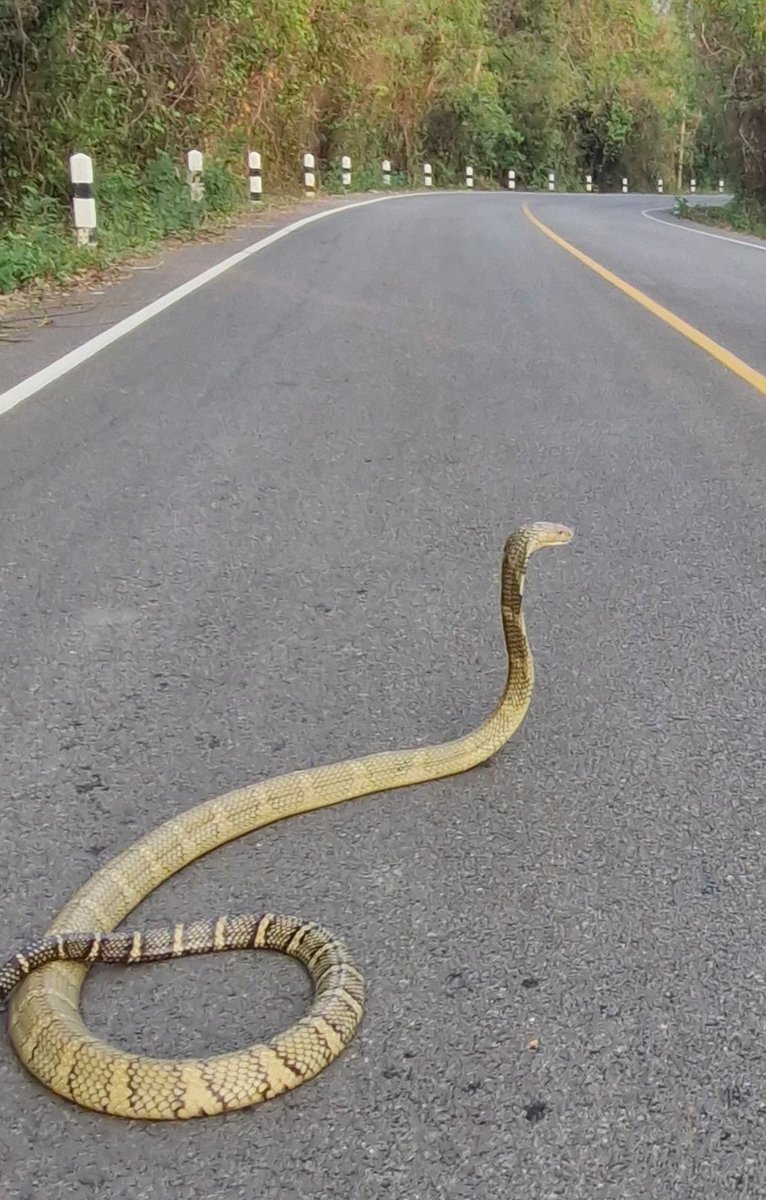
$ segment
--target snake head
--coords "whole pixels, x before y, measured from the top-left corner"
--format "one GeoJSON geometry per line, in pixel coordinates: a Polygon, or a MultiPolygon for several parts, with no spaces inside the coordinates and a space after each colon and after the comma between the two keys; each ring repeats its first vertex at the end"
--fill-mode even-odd
{"type": "Polygon", "coordinates": [[[531,549],[535,550],[542,547],[569,543],[573,536],[573,530],[569,527],[561,524],[546,522],[537,522],[529,525],[530,540],[532,544],[531,549]]]}
{"type": "Polygon", "coordinates": [[[510,565],[516,562],[522,571],[530,555],[542,547],[559,545],[568,543],[573,538],[573,530],[562,524],[546,522],[532,522],[515,530],[507,540],[504,553],[506,562],[510,565]]]}

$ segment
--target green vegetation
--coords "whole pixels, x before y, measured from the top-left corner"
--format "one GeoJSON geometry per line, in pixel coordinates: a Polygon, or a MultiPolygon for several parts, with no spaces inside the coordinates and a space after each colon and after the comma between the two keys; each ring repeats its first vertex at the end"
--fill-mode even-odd
{"type": "Polygon", "coordinates": [[[75,245],[68,208],[33,185],[26,185],[20,200],[20,217],[0,235],[0,293],[29,283],[41,277],[64,282],[78,271],[94,265],[106,266],[122,257],[130,250],[148,250],[170,235],[181,235],[195,231],[213,216],[232,211],[239,205],[235,181],[227,171],[214,165],[206,177],[206,203],[202,205],[192,203],[185,180],[165,152],[160,152],[140,170],[132,164],[99,175],[96,190],[101,240],[96,251],[75,245]]]}
{"type": "Polygon", "coordinates": [[[766,237],[766,7],[761,0],[690,0],[686,13],[686,33],[694,47],[695,83],[698,102],[694,117],[693,161],[702,173],[720,174],[727,179],[735,197],[729,204],[709,209],[698,206],[683,206],[684,214],[696,220],[766,237]]]}
{"type": "Polygon", "coordinates": [[[740,196],[725,205],[694,205],[684,198],[679,198],[677,202],[677,215],[724,230],[755,235],[766,239],[766,208],[752,197],[740,196]]]}
{"type": "Polygon", "coordinates": [[[0,163],[0,292],[42,277],[67,278],[95,256],[74,246],[69,213],[68,156],[80,149],[94,157],[100,233],[97,261],[107,262],[173,234],[188,234],[246,205],[245,154],[250,147],[262,151],[267,194],[298,194],[300,154],[313,150],[324,190],[339,191],[339,155],[352,155],[355,189],[378,186],[380,159],[392,159],[400,183],[419,182],[422,160],[432,161],[436,186],[459,183],[467,160],[473,163],[478,184],[497,186],[512,167],[522,187],[543,186],[548,170],[556,170],[558,187],[581,187],[586,170],[601,189],[615,189],[626,174],[634,190],[695,173],[700,180],[724,176],[737,192],[738,214],[751,214],[766,203],[766,27],[761,0],[358,0],[94,0],[0,0],[0,163]],[[190,203],[182,170],[185,152],[195,145],[206,154],[206,201],[203,209],[190,203]]]}
{"type": "Polygon", "coordinates": [[[691,0],[688,12],[689,30],[694,40],[698,104],[696,150],[698,162],[720,171],[735,183],[737,195],[766,208],[766,7],[761,0],[691,0]]]}
{"type": "Polygon", "coordinates": [[[673,17],[660,15],[651,0],[493,0],[489,14],[496,37],[495,58],[505,113],[512,113],[519,126],[525,178],[537,179],[552,168],[563,185],[581,186],[585,171],[593,172],[595,186],[613,190],[625,174],[634,188],[650,185],[658,173],[671,177],[683,99],[679,92],[685,75],[685,46],[673,17]]]}

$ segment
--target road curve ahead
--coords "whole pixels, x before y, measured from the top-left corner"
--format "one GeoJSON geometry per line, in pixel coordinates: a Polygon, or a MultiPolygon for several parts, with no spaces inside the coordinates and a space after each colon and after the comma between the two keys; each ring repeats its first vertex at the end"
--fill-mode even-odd
{"type": "MultiPolygon", "coordinates": [[[[0,421],[1,536],[0,945],[10,952],[38,933],[95,868],[159,821],[213,794],[279,771],[459,734],[483,718],[504,680],[497,589],[502,540],[518,521],[543,518],[573,525],[575,541],[533,561],[525,597],[539,679],[523,729],[492,763],[463,777],[369,798],[274,826],[199,861],[142,905],[132,924],[266,908],[316,918],[345,937],[368,978],[369,1012],[352,1047],[313,1083],[257,1109],[179,1125],[134,1124],[86,1113],[47,1094],[0,1044],[0,1145],[3,1200],[86,1198],[441,1200],[752,1197],[766,1195],[763,797],[766,397],[555,243],[524,217],[522,196],[432,194],[357,208],[305,227],[227,272],[7,413],[0,421]]],[[[541,222],[763,373],[764,255],[643,218],[654,197],[526,197],[541,222]]],[[[308,985],[294,963],[244,954],[135,969],[95,968],[85,989],[85,1016],[96,1032],[145,1054],[200,1054],[229,1050],[280,1030],[306,1008],[308,985]]]]}

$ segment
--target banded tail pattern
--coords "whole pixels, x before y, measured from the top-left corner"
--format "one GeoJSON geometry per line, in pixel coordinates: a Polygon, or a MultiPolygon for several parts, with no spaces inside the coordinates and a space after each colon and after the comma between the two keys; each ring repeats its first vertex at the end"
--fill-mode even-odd
{"type": "MultiPolygon", "coordinates": [[[[73,932],[52,935],[24,947],[0,967],[0,1003],[6,1000],[14,988],[35,970],[51,962],[62,961],[132,965],[232,950],[263,949],[278,951],[294,957],[306,967],[313,980],[317,996],[324,995],[341,981],[361,983],[361,975],[354,966],[343,943],[319,925],[275,913],[230,915],[132,932],[73,932]]],[[[357,1001],[348,1007],[354,1010],[364,997],[354,997],[359,987],[353,987],[351,998],[357,1001]]]]}

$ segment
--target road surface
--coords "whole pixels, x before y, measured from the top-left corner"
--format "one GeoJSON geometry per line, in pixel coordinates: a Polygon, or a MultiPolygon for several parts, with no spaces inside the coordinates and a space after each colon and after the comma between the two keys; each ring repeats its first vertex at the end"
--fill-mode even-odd
{"type": "MultiPolygon", "coordinates": [[[[441,1200],[762,1197],[766,1192],[766,896],[763,852],[766,397],[544,235],[522,210],[762,373],[766,371],[766,263],[762,249],[697,234],[659,213],[655,198],[431,194],[358,207],[299,229],[191,294],[0,417],[0,657],[4,673],[0,712],[0,945],[9,953],[37,934],[98,865],[160,820],[214,794],[278,771],[460,734],[484,717],[504,679],[497,590],[502,540],[523,519],[563,520],[577,530],[572,545],[533,560],[525,596],[538,682],[527,721],[504,753],[469,775],[355,802],[272,827],[200,861],[148,899],[130,924],[267,908],[316,918],[346,938],[369,981],[369,1011],[353,1046],[313,1083],[258,1109],[176,1125],[134,1124],[84,1112],[46,1093],[0,1042],[0,1192],[8,1200],[185,1196],[197,1200],[441,1200]]],[[[234,955],[137,969],[94,968],[85,991],[85,1016],[97,1033],[145,1054],[222,1052],[274,1033],[301,1014],[310,996],[299,966],[267,955],[234,955]]],[[[46,331],[6,351],[8,387],[99,330],[99,307],[80,328],[46,331]]],[[[177,257],[114,288],[101,299],[105,321],[177,283],[177,257]]],[[[205,266],[226,249],[186,252],[205,266]]]]}

